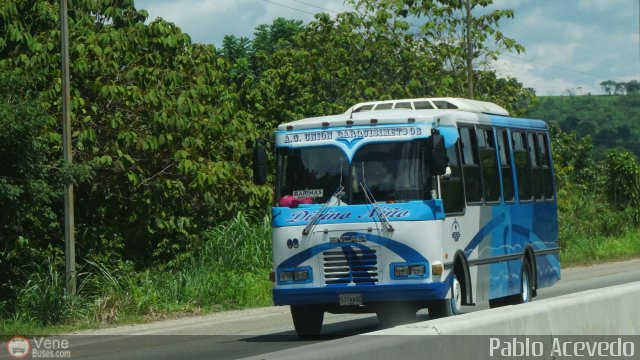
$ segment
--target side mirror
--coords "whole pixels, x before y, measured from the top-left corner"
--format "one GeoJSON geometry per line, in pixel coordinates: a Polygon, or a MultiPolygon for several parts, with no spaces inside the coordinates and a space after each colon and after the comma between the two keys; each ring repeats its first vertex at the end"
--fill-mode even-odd
{"type": "Polygon", "coordinates": [[[265,185],[267,178],[267,155],[265,147],[261,144],[257,144],[253,151],[253,178],[254,184],[259,185],[265,185]]]}
{"type": "Polygon", "coordinates": [[[426,156],[426,160],[430,168],[431,174],[436,175],[443,175],[446,173],[448,164],[448,159],[445,146],[444,137],[437,132],[432,130],[432,134],[428,139],[427,137],[425,154],[426,156]]]}

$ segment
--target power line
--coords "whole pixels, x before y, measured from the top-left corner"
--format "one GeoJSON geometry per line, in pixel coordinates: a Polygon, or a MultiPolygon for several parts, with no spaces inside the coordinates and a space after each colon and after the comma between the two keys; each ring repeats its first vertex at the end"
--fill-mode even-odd
{"type": "Polygon", "coordinates": [[[266,0],[262,0],[262,1],[273,4],[283,7],[293,10],[305,13],[312,15],[314,15],[316,14],[305,10],[304,10],[296,8],[286,5],[274,1],[266,0]]]}
{"type": "Polygon", "coordinates": [[[580,74],[593,77],[602,79],[606,79],[610,77],[610,76],[601,75],[592,73],[585,72],[556,65],[546,63],[535,60],[528,59],[514,56],[507,54],[501,54],[504,56],[512,58],[520,61],[533,63],[536,64],[561,70],[580,74]]]}
{"type": "Polygon", "coordinates": [[[337,14],[340,12],[338,12],[321,7],[311,4],[302,1],[296,0],[292,0],[295,2],[305,5],[322,10],[333,13],[337,14]]]}

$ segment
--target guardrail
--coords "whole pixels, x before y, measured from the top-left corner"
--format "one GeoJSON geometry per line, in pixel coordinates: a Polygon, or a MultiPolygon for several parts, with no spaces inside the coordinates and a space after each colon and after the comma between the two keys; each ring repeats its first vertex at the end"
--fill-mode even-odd
{"type": "Polygon", "coordinates": [[[537,301],[527,304],[511,306],[459,315],[455,317],[438,319],[404,325],[371,333],[317,343],[253,357],[248,359],[365,359],[369,360],[386,359],[444,359],[491,358],[510,356],[539,357],[538,351],[546,358],[583,355],[590,357],[598,356],[598,351],[618,351],[623,358],[632,349],[634,353],[640,353],[640,299],[640,281],[631,283],[576,293],[537,301]]]}

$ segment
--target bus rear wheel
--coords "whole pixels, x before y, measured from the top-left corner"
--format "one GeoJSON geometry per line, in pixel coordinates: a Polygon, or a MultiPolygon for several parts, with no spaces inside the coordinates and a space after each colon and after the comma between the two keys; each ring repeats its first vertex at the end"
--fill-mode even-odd
{"type": "Polygon", "coordinates": [[[315,337],[319,335],[321,330],[324,316],[324,311],[321,307],[312,305],[291,305],[290,309],[295,329],[298,336],[304,338],[315,337]]]}
{"type": "Polygon", "coordinates": [[[514,295],[489,300],[490,307],[493,308],[509,305],[516,305],[531,302],[533,298],[534,288],[532,272],[533,273],[532,267],[529,261],[525,260],[522,267],[520,279],[520,292],[514,295]]]}
{"type": "Polygon", "coordinates": [[[534,290],[532,272],[531,266],[529,261],[524,261],[521,274],[521,280],[520,293],[515,295],[510,298],[510,304],[519,304],[531,302],[534,290]]]}
{"type": "Polygon", "coordinates": [[[462,294],[461,285],[456,276],[453,274],[450,286],[450,297],[437,301],[428,306],[429,317],[434,318],[439,318],[444,317],[453,316],[458,314],[460,310],[462,299],[462,294]]]}

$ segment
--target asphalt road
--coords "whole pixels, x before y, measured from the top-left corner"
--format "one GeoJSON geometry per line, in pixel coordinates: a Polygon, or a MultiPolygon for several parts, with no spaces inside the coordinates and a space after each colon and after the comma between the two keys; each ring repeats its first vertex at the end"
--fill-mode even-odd
{"type": "MultiPolygon", "coordinates": [[[[376,317],[372,315],[338,315],[326,314],[323,329],[323,338],[311,341],[300,341],[295,334],[288,307],[272,307],[265,308],[226,312],[206,316],[169,320],[151,324],[124,326],[107,329],[79,332],[72,336],[62,337],[69,339],[71,358],[112,359],[174,359],[178,358],[197,359],[234,359],[262,354],[300,346],[315,342],[366,333],[380,329],[376,317]]],[[[562,280],[552,287],[539,290],[537,299],[544,299],[582,291],[627,283],[640,280],[640,259],[585,267],[562,269],[562,280]]],[[[475,306],[463,306],[463,313],[488,309],[488,303],[481,303],[475,306]]],[[[428,321],[428,314],[420,312],[417,321],[428,321]]]]}

